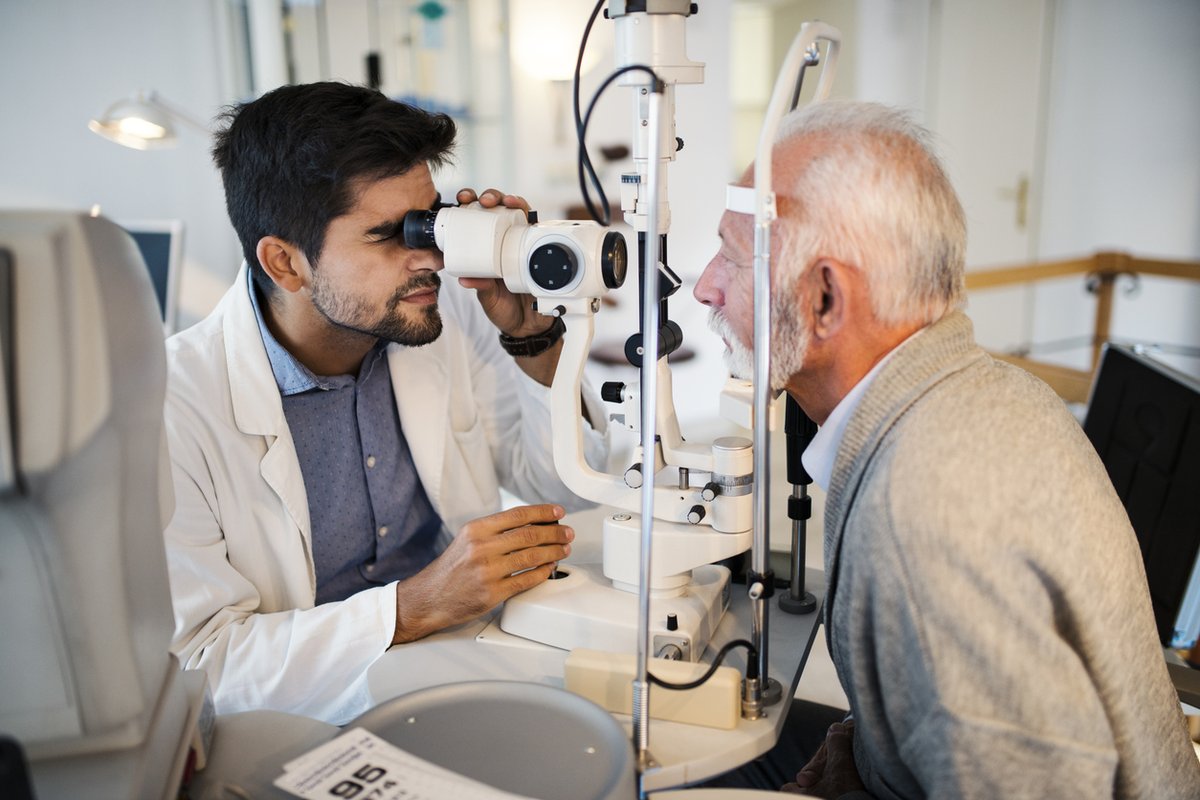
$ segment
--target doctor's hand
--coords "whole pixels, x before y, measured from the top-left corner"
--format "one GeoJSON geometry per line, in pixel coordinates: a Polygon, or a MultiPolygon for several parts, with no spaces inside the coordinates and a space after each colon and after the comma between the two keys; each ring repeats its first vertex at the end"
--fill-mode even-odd
{"type": "MultiPolygon", "coordinates": [[[[460,285],[477,290],[477,298],[486,315],[501,332],[510,336],[522,338],[543,333],[553,324],[553,318],[538,313],[532,309],[532,296],[525,294],[516,295],[509,291],[502,279],[488,278],[459,278],[460,285]]],[[[528,214],[530,210],[527,200],[518,196],[505,194],[496,189],[487,189],[477,199],[486,208],[493,208],[499,205],[509,208],[518,208],[528,214]]],[[[462,205],[477,200],[474,190],[463,189],[458,192],[456,199],[462,205]]]]}
{"type": "Polygon", "coordinates": [[[833,799],[852,791],[865,789],[857,770],[853,755],[853,738],[854,720],[830,725],[825,742],[809,762],[796,776],[794,782],[786,784],[780,790],[784,792],[801,793],[810,796],[833,799]]]}
{"type": "Polygon", "coordinates": [[[558,505],[520,506],[466,523],[443,553],[421,572],[397,584],[397,613],[393,644],[413,641],[450,626],[474,619],[514,595],[547,581],[557,562],[569,555],[574,533],[569,527],[557,524],[566,512],[558,505]]]}

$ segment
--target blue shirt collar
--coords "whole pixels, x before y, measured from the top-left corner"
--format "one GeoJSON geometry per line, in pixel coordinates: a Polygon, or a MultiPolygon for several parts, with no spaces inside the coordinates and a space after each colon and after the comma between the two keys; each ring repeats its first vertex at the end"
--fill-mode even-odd
{"type": "Polygon", "coordinates": [[[247,272],[247,289],[263,343],[278,387],[282,396],[288,396],[323,387],[319,378],[299,362],[275,339],[265,322],[259,298],[252,276],[252,267],[247,272]]]}
{"type": "MultiPolygon", "coordinates": [[[[327,390],[337,388],[353,382],[353,378],[348,379],[344,376],[325,377],[318,376],[302,364],[274,338],[265,322],[260,303],[259,293],[255,286],[250,269],[247,269],[247,289],[263,343],[281,396],[289,396],[317,389],[327,390]]],[[[381,339],[372,349],[364,360],[360,378],[370,373],[386,348],[387,343],[381,339]]]]}

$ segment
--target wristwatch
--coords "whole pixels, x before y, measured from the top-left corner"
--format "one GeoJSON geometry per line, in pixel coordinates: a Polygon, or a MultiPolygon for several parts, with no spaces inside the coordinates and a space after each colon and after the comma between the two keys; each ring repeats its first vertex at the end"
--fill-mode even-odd
{"type": "Polygon", "coordinates": [[[542,354],[560,340],[566,329],[565,324],[562,317],[555,317],[554,321],[548,329],[541,333],[521,338],[509,336],[503,333],[499,333],[499,340],[502,347],[507,353],[515,357],[532,357],[542,354]]]}

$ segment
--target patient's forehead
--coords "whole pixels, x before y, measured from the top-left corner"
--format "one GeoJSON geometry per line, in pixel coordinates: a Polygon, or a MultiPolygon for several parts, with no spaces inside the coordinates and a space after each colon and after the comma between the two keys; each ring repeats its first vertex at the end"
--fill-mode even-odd
{"type": "Polygon", "coordinates": [[[722,215],[718,227],[718,235],[722,242],[723,248],[731,254],[741,254],[749,251],[752,245],[752,235],[754,219],[752,215],[726,210],[722,215]]]}

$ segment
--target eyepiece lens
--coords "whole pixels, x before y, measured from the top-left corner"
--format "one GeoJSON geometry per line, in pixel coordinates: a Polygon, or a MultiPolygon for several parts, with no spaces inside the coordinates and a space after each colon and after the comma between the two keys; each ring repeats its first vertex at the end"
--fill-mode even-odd
{"type": "Polygon", "coordinates": [[[628,266],[628,257],[626,244],[624,236],[615,231],[610,231],[604,238],[602,249],[601,271],[605,286],[610,289],[616,289],[622,286],[626,277],[628,266]]]}
{"type": "Polygon", "coordinates": [[[403,235],[406,246],[410,248],[423,249],[437,249],[434,231],[435,222],[438,214],[438,210],[413,210],[405,214],[402,225],[403,235]]]}

